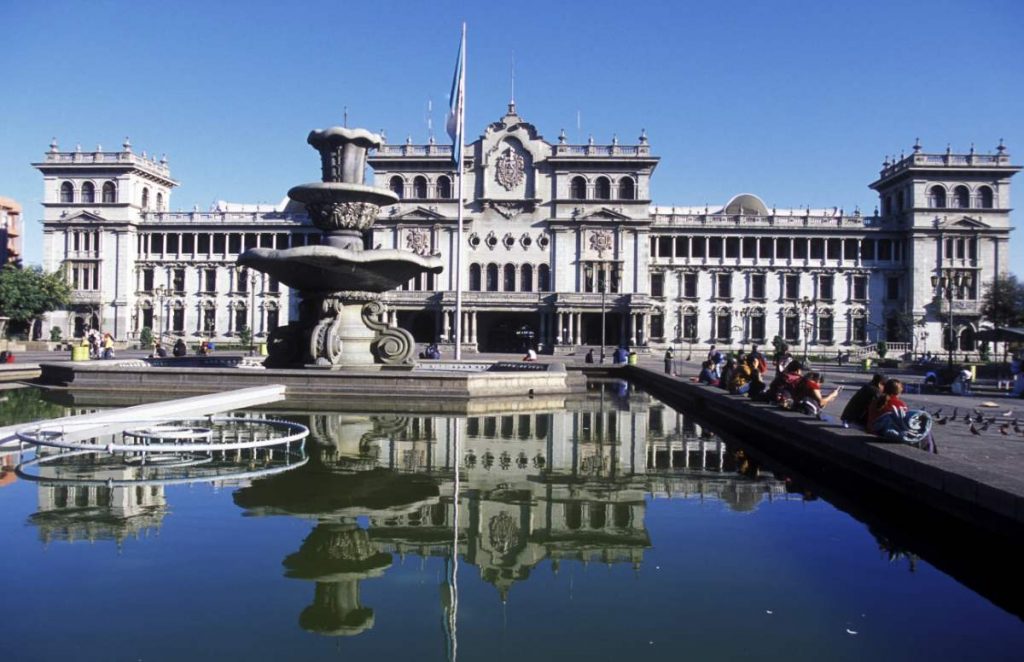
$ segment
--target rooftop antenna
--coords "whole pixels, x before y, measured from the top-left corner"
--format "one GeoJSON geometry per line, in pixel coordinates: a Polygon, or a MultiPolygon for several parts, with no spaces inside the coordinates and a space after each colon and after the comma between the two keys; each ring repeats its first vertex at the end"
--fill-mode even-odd
{"type": "Polygon", "coordinates": [[[432,97],[428,97],[427,112],[427,118],[428,142],[433,144],[434,140],[434,136],[432,116],[432,97]]]}
{"type": "Polygon", "coordinates": [[[343,109],[343,126],[347,128],[348,120],[348,113],[347,104],[343,109]]]}
{"type": "Polygon", "coordinates": [[[582,144],[582,134],[581,129],[582,125],[581,120],[581,112],[578,108],[577,113],[576,123],[577,131],[577,144],[582,144]]]}
{"type": "Polygon", "coordinates": [[[515,100],[515,64],[514,49],[511,56],[511,67],[510,71],[511,85],[511,93],[510,102],[514,108],[515,100]]]}

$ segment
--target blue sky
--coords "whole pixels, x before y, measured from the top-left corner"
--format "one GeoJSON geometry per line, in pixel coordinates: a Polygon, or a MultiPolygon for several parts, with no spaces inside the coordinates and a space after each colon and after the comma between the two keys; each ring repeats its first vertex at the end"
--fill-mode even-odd
{"type": "MultiPolygon", "coordinates": [[[[563,127],[571,139],[633,143],[644,128],[661,160],[652,185],[655,204],[700,205],[725,201],[737,192],[754,192],[770,205],[874,209],[877,200],[866,185],[876,177],[884,156],[907,150],[919,136],[926,151],[992,150],[1003,137],[1015,162],[1024,162],[1024,2],[1006,1],[854,2],[646,2],[337,2],[80,2],[0,0],[5,39],[0,58],[4,102],[0,122],[0,192],[26,206],[26,260],[37,263],[41,254],[41,175],[28,165],[41,157],[53,136],[63,149],[117,149],[127,134],[137,151],[168,155],[172,173],[183,185],[172,195],[172,208],[207,208],[213,201],[278,202],[291,185],[319,178],[318,159],[304,139],[310,129],[340,123],[347,105],[350,125],[386,130],[389,142],[426,142],[428,99],[440,141],[461,21],[468,22],[467,131],[472,138],[503,114],[510,94],[510,65],[515,59],[517,107],[552,142],[563,127]]],[[[1013,269],[1024,276],[1024,235],[1010,241],[1013,269]]],[[[1024,179],[1018,179],[1015,200],[1024,196],[1024,179]]]]}

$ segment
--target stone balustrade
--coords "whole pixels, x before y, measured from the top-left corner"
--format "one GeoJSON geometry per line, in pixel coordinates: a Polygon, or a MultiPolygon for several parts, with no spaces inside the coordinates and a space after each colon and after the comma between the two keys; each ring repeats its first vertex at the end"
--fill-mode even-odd
{"type": "Polygon", "coordinates": [[[117,165],[128,164],[141,166],[155,171],[165,176],[170,177],[170,169],[165,159],[158,160],[133,153],[124,151],[120,152],[85,152],[81,151],[67,152],[50,152],[45,154],[45,164],[72,164],[76,165],[89,164],[102,165],[106,164],[117,165]]]}

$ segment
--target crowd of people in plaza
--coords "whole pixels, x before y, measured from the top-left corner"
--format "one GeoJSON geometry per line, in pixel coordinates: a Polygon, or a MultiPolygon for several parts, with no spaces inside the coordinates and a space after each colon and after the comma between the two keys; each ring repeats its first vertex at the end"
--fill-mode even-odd
{"type": "MultiPolygon", "coordinates": [[[[822,391],[824,376],[793,357],[785,344],[777,349],[774,362],[775,376],[768,381],[768,361],[755,344],[749,353],[726,357],[712,345],[697,377],[699,383],[715,386],[734,394],[746,395],[756,401],[772,403],[784,409],[802,412],[820,418],[827,419],[823,412],[843,391],[841,384],[826,394],[822,391]]],[[[843,409],[839,419],[844,427],[855,426],[887,439],[916,445],[934,450],[934,441],[931,436],[932,418],[926,411],[910,409],[900,397],[903,392],[903,383],[897,379],[887,379],[883,374],[876,374],[869,383],[860,388],[843,409]]]]}

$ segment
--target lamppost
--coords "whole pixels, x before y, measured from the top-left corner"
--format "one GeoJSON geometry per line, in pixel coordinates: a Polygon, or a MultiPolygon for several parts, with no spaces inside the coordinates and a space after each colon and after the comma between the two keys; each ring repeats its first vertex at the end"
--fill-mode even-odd
{"type": "Polygon", "coordinates": [[[803,315],[803,342],[804,346],[803,357],[803,361],[806,365],[808,358],[808,346],[809,336],[812,329],[809,319],[809,312],[814,303],[809,297],[805,296],[799,302],[803,315]]]}
{"type": "Polygon", "coordinates": [[[968,271],[963,271],[955,269],[941,269],[939,273],[932,275],[931,280],[937,298],[946,298],[948,313],[948,326],[946,336],[948,351],[948,364],[949,378],[952,379],[953,371],[953,355],[955,339],[953,301],[955,293],[962,298],[963,290],[971,288],[973,284],[973,275],[968,271]]]}
{"type": "Polygon", "coordinates": [[[255,318],[255,303],[256,285],[258,280],[258,276],[254,271],[250,270],[250,297],[251,301],[250,312],[250,355],[254,355],[255,318]]]}
{"type": "Polygon", "coordinates": [[[165,317],[163,309],[164,305],[164,301],[168,290],[162,285],[155,287],[154,292],[158,299],[157,320],[157,335],[156,342],[162,344],[163,326],[163,322],[165,317]]]}
{"type": "Polygon", "coordinates": [[[609,272],[609,263],[605,262],[595,263],[588,263],[585,267],[585,274],[589,283],[596,274],[597,282],[596,284],[599,289],[601,296],[601,340],[600,363],[605,363],[606,327],[606,304],[607,284],[609,272]]]}

